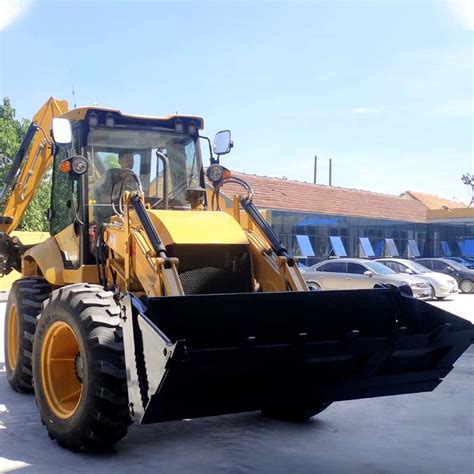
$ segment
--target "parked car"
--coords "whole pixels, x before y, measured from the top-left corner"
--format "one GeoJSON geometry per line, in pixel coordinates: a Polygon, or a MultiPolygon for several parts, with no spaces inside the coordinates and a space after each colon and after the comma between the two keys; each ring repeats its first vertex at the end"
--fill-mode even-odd
{"type": "Polygon", "coordinates": [[[400,275],[381,264],[374,261],[352,258],[340,258],[321,262],[305,269],[301,269],[304,277],[310,286],[317,289],[364,289],[373,288],[382,285],[390,285],[398,287],[408,285],[416,298],[430,298],[432,291],[430,286],[427,282],[412,275],[400,275]]]}
{"type": "Polygon", "coordinates": [[[451,260],[443,258],[424,258],[418,259],[416,261],[427,268],[450,276],[458,281],[459,288],[462,293],[474,293],[474,270],[466,268],[465,266],[451,260]]]}
{"type": "Polygon", "coordinates": [[[474,260],[466,257],[445,257],[448,259],[456,262],[463,265],[469,269],[474,269],[474,260]]]}
{"type": "Polygon", "coordinates": [[[414,261],[410,260],[394,258],[384,258],[375,260],[381,263],[400,274],[404,274],[415,275],[429,283],[432,289],[432,296],[438,299],[443,299],[458,293],[458,285],[455,279],[444,274],[435,272],[414,261]]]}

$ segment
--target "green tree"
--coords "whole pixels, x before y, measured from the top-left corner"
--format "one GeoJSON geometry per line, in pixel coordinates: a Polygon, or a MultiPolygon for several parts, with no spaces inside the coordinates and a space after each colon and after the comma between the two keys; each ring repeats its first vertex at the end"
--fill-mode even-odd
{"type": "MultiPolygon", "coordinates": [[[[10,168],[14,158],[30,124],[30,121],[26,119],[20,121],[15,118],[16,111],[12,106],[9,98],[4,98],[3,103],[0,107],[0,190],[2,189],[7,174],[10,168]]],[[[51,190],[51,174],[47,173],[44,177],[39,187],[33,200],[28,207],[17,230],[40,231],[46,231],[50,228],[46,216],[46,211],[49,206],[51,190]]],[[[2,204],[0,202],[0,213],[2,204]]]]}
{"type": "Polygon", "coordinates": [[[105,157],[103,161],[106,170],[107,169],[121,168],[118,158],[117,154],[110,153],[105,157]]]}

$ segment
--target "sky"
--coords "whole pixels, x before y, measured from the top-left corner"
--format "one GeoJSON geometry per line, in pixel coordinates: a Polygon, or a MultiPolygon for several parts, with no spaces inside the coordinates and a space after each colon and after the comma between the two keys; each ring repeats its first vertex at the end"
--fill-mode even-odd
{"type": "Polygon", "coordinates": [[[474,2],[449,0],[293,1],[212,1],[96,1],[0,0],[0,98],[9,97],[20,118],[30,118],[50,95],[67,100],[73,108],[72,86],[78,106],[95,104],[137,114],[162,116],[174,112],[202,116],[205,122],[204,134],[211,137],[220,129],[231,129],[235,147],[221,162],[233,171],[313,182],[314,156],[318,155],[318,184],[328,184],[328,158],[333,162],[332,184],[338,186],[394,194],[412,190],[470,202],[471,189],[460,180],[464,173],[474,173],[473,142],[473,66],[474,2]]]}

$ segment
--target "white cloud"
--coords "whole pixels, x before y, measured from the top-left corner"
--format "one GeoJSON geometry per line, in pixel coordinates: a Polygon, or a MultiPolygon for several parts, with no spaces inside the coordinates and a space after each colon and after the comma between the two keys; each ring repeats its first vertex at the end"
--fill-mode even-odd
{"type": "Polygon", "coordinates": [[[0,0],[0,31],[5,29],[17,19],[26,13],[29,9],[32,3],[32,0],[0,0]]]}
{"type": "Polygon", "coordinates": [[[471,0],[448,0],[448,5],[451,10],[460,22],[467,30],[474,31],[474,2],[471,0]]]}

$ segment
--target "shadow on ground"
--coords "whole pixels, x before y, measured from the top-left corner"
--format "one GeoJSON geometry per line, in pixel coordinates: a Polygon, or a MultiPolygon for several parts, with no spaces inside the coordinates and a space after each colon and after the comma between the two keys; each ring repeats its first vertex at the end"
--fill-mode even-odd
{"type": "Polygon", "coordinates": [[[74,454],[60,448],[48,438],[45,428],[41,424],[33,396],[15,393],[8,385],[5,372],[0,372],[0,473],[12,468],[24,473],[86,472],[136,472],[211,473],[215,472],[310,473],[391,473],[408,472],[444,474],[449,472],[466,473],[474,472],[472,453],[474,422],[472,410],[472,395],[474,391],[474,351],[472,347],[457,363],[455,369],[435,391],[430,393],[335,403],[319,416],[304,424],[292,424],[265,419],[257,413],[251,413],[173,422],[143,426],[132,426],[127,437],[110,452],[103,454],[74,454]]]}

